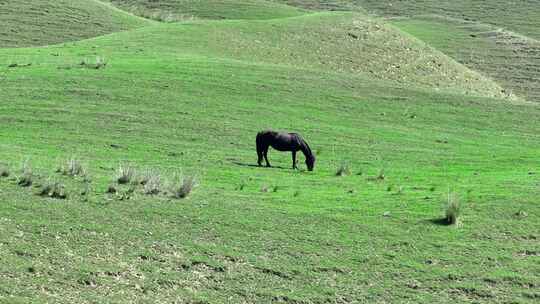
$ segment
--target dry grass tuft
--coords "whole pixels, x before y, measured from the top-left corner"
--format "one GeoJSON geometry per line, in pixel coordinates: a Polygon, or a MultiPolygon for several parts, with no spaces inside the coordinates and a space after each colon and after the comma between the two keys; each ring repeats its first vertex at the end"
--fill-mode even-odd
{"type": "Polygon", "coordinates": [[[75,176],[79,176],[83,177],[87,176],[87,172],[85,168],[82,164],[77,158],[73,157],[71,157],[60,165],[56,172],[58,172],[64,175],[75,177],[75,176]]]}
{"type": "Polygon", "coordinates": [[[17,179],[17,184],[22,187],[28,187],[32,185],[33,184],[34,176],[32,168],[28,159],[22,162],[21,170],[21,174],[17,179]]]}
{"type": "Polygon", "coordinates": [[[0,177],[9,177],[10,173],[8,166],[3,164],[0,164],[0,177]]]}
{"type": "Polygon", "coordinates": [[[351,171],[349,165],[345,163],[342,163],[338,168],[336,172],[336,176],[345,176],[350,175],[351,171]]]}
{"type": "Polygon", "coordinates": [[[445,211],[446,215],[446,220],[448,224],[453,225],[459,225],[459,219],[461,212],[461,207],[460,200],[458,196],[455,192],[449,192],[447,198],[445,211]]]}
{"type": "Polygon", "coordinates": [[[126,184],[132,181],[136,175],[136,169],[132,166],[128,164],[120,164],[117,170],[116,175],[116,181],[120,184],[126,184]]]}
{"type": "Polygon", "coordinates": [[[62,199],[66,199],[67,197],[67,193],[66,193],[64,185],[52,179],[50,179],[43,185],[38,193],[38,195],[43,196],[47,196],[53,198],[62,199]]]}
{"type": "Polygon", "coordinates": [[[186,176],[182,178],[176,177],[173,182],[171,191],[174,198],[180,199],[188,197],[189,195],[197,185],[198,185],[195,177],[190,175],[186,176]]]}
{"type": "Polygon", "coordinates": [[[111,185],[108,186],[106,193],[112,194],[116,194],[118,192],[115,186],[111,184],[111,185]]]}
{"type": "Polygon", "coordinates": [[[161,176],[158,171],[153,171],[152,169],[151,173],[147,176],[144,184],[144,188],[143,190],[145,194],[152,195],[158,194],[161,192],[162,182],[161,176]]]}

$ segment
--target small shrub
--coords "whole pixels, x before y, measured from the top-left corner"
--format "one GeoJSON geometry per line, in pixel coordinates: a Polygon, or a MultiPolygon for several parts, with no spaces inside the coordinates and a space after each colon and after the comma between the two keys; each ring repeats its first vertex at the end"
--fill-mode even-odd
{"type": "Polygon", "coordinates": [[[447,197],[446,206],[446,219],[447,223],[452,225],[457,224],[459,224],[459,219],[461,211],[461,207],[459,198],[457,194],[453,192],[449,192],[447,197]]]}
{"type": "Polygon", "coordinates": [[[32,169],[30,164],[28,160],[25,160],[22,165],[21,171],[21,175],[17,178],[17,184],[22,187],[28,187],[32,185],[34,177],[32,169]]]}
{"type": "Polygon", "coordinates": [[[108,186],[106,193],[112,194],[116,194],[117,192],[117,190],[115,186],[111,184],[111,185],[108,186]]]}
{"type": "Polygon", "coordinates": [[[336,176],[345,176],[350,174],[351,172],[351,171],[348,164],[342,163],[338,168],[336,172],[336,176]]]}
{"type": "Polygon", "coordinates": [[[38,191],[38,195],[43,196],[47,196],[53,198],[63,199],[67,198],[67,196],[64,185],[56,181],[49,179],[41,188],[39,192],[38,191]]]}
{"type": "Polygon", "coordinates": [[[134,178],[136,174],[136,169],[133,167],[127,164],[121,164],[118,169],[117,171],[116,180],[119,184],[126,184],[132,181],[134,178]]]}
{"type": "Polygon", "coordinates": [[[181,180],[177,178],[175,183],[173,183],[172,189],[172,193],[175,198],[186,198],[192,191],[197,185],[197,183],[195,177],[191,176],[184,176],[181,180]]]}
{"type": "Polygon", "coordinates": [[[140,172],[136,180],[132,181],[134,182],[134,184],[146,185],[151,179],[155,178],[155,176],[160,176],[160,172],[159,171],[154,169],[146,168],[140,172]]]}
{"type": "Polygon", "coordinates": [[[385,178],[385,176],[384,169],[380,169],[378,174],[375,179],[378,180],[384,180],[385,178]]]}
{"type": "Polygon", "coordinates": [[[90,60],[84,59],[80,62],[80,66],[86,68],[94,69],[98,69],[106,67],[107,63],[105,59],[103,57],[97,56],[96,55],[95,60],[90,60]]]}
{"type": "Polygon", "coordinates": [[[87,175],[86,169],[85,168],[79,160],[74,157],[71,157],[62,164],[59,167],[57,171],[58,172],[64,175],[75,177],[73,176],[83,176],[83,177],[87,175]]]}
{"type": "Polygon", "coordinates": [[[0,177],[9,177],[10,173],[9,169],[8,167],[4,165],[0,165],[0,177]]]}
{"type": "Polygon", "coordinates": [[[235,190],[237,190],[242,191],[245,187],[247,184],[247,182],[246,181],[242,181],[238,186],[236,186],[235,190]]]}
{"type": "Polygon", "coordinates": [[[520,210],[514,214],[516,217],[521,218],[526,218],[528,216],[527,212],[524,211],[524,210],[520,210]]]}
{"type": "Polygon", "coordinates": [[[91,186],[90,182],[85,182],[83,188],[80,193],[81,196],[85,196],[89,195],[92,189],[91,186]]]}
{"type": "Polygon", "coordinates": [[[154,195],[160,193],[162,184],[161,177],[158,172],[154,172],[149,176],[144,185],[144,190],[143,188],[144,193],[150,195],[154,195]]]}

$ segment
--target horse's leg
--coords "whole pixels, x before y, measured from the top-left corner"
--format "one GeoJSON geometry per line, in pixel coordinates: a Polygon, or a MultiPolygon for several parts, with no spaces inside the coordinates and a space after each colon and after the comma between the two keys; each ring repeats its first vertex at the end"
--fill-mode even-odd
{"type": "Polygon", "coordinates": [[[272,167],[271,166],[268,160],[267,155],[268,151],[268,147],[266,147],[263,152],[264,158],[266,162],[266,166],[268,167],[272,167]]]}
{"type": "Polygon", "coordinates": [[[292,157],[293,165],[293,169],[297,169],[296,162],[296,151],[292,151],[292,157]]]}
{"type": "Polygon", "coordinates": [[[263,151],[259,148],[261,147],[257,147],[258,162],[258,166],[262,166],[263,155],[263,151]]]}

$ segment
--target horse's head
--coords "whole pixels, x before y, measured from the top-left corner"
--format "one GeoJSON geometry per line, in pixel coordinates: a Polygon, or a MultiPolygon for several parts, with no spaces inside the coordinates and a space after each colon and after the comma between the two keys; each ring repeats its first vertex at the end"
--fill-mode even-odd
{"type": "Polygon", "coordinates": [[[308,169],[308,171],[313,171],[315,162],[315,157],[316,156],[312,155],[308,157],[306,157],[306,161],[305,162],[308,169]]]}

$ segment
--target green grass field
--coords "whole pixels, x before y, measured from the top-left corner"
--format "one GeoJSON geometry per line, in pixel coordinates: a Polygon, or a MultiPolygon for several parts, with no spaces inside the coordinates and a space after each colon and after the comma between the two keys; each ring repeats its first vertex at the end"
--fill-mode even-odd
{"type": "MultiPolygon", "coordinates": [[[[174,3],[197,9],[197,19],[179,22],[147,21],[99,2],[99,6],[142,23],[129,29],[110,28],[111,34],[74,42],[71,37],[87,38],[88,31],[65,30],[65,37],[24,37],[26,46],[47,44],[61,38],[63,44],[21,48],[9,44],[0,51],[0,303],[334,303],[393,302],[436,303],[536,303],[540,297],[540,165],[540,108],[536,100],[475,61],[466,62],[449,39],[476,46],[476,50],[491,47],[483,38],[471,40],[452,23],[428,18],[386,20],[364,14],[359,6],[354,12],[310,12],[304,10],[334,7],[332,3],[302,3],[303,10],[262,1],[247,1],[254,12],[261,2],[261,17],[245,13],[243,3],[210,1],[206,11],[203,0],[191,6],[185,1],[163,1],[160,11],[174,3]],[[301,155],[299,171],[292,170],[290,153],[268,152],[273,168],[256,168],[255,134],[265,128],[296,131],[305,137],[318,157],[314,172],[307,172],[301,155]],[[125,165],[161,172],[161,194],[147,195],[141,184],[118,185],[115,178],[118,166],[125,165]],[[170,184],[178,174],[195,177],[198,185],[186,199],[172,198],[170,184]],[[446,225],[444,207],[450,191],[458,195],[462,211],[459,225],[446,225]],[[55,170],[73,156],[87,169],[87,177],[69,177],[55,170]],[[63,184],[67,199],[37,195],[51,181],[63,184]],[[32,167],[33,186],[20,187],[22,162],[32,167]],[[210,20],[217,16],[215,3],[223,4],[230,20],[210,20]],[[350,169],[346,176],[335,176],[342,164],[350,169]],[[429,26],[446,31],[444,36],[436,36],[429,26]]],[[[512,74],[520,75],[525,67],[509,57],[512,74]]],[[[25,25],[14,18],[8,23],[14,27],[25,25]]],[[[18,37],[15,32],[3,41],[18,37]]],[[[533,79],[528,85],[537,90],[533,79]]]]}

